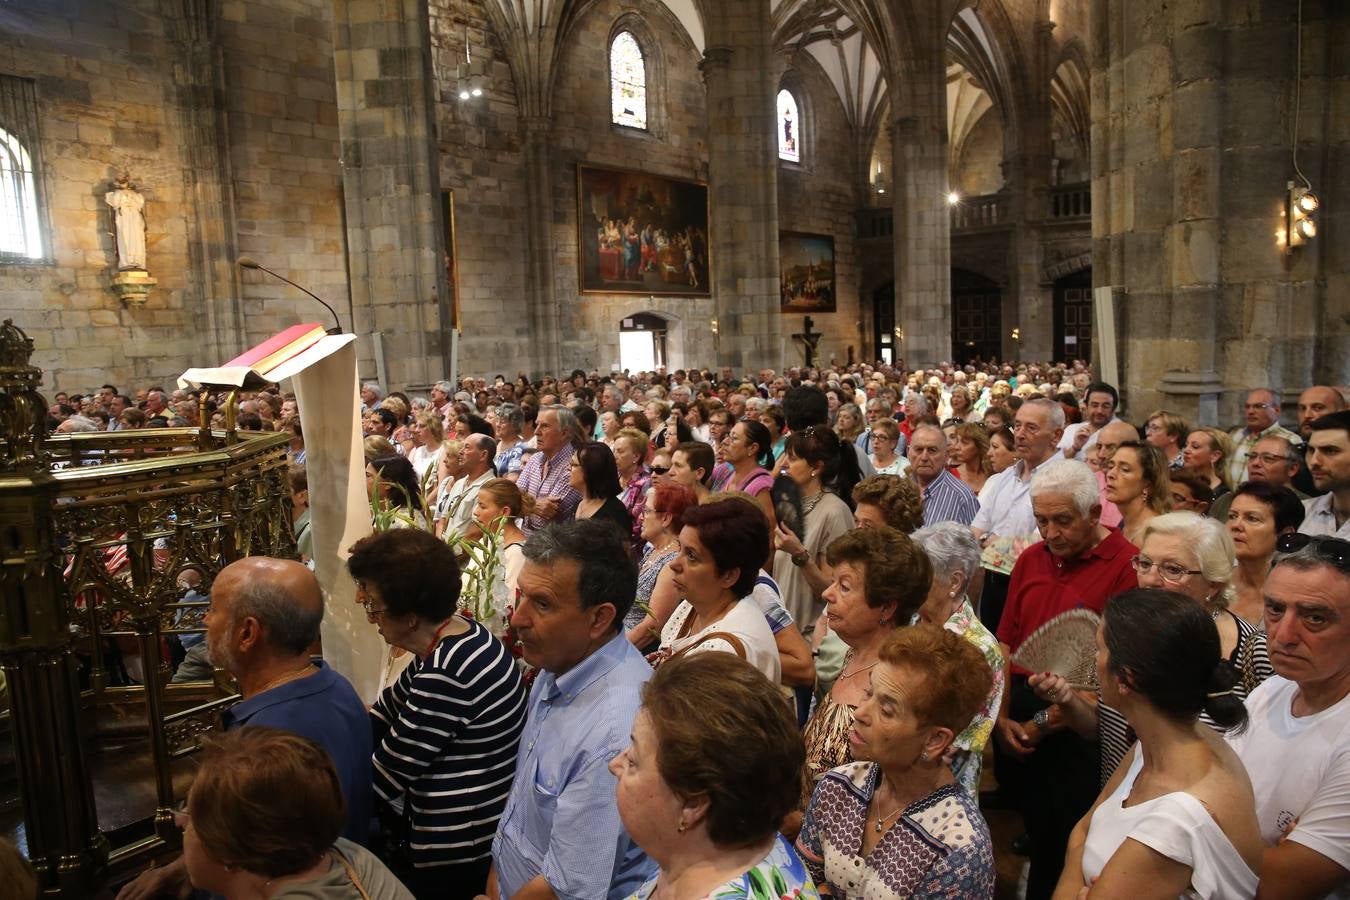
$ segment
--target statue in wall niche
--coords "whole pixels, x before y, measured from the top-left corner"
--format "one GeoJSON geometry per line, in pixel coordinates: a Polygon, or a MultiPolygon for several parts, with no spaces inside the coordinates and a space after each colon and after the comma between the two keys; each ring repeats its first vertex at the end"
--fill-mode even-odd
{"type": "Polygon", "coordinates": [[[128,174],[124,173],[114,183],[114,190],[105,193],[105,201],[113,211],[118,261],[118,270],[146,270],[146,226],[143,212],[145,201],[143,195],[133,188],[128,174]]]}

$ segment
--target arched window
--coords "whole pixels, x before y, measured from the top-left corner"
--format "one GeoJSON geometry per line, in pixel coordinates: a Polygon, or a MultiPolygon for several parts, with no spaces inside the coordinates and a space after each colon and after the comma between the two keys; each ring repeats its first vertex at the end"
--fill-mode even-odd
{"type": "Polygon", "coordinates": [[[0,127],[0,255],[36,259],[43,258],[43,251],[33,164],[30,153],[15,135],[0,127]]]}
{"type": "Polygon", "coordinates": [[[646,66],[640,46],[631,32],[621,31],[614,38],[610,47],[610,63],[611,119],[614,124],[647,130],[647,103],[646,66]]]}
{"type": "Polygon", "coordinates": [[[795,162],[801,162],[801,122],[797,101],[790,91],[783,89],[777,94],[777,130],[778,154],[780,159],[795,162]]]}

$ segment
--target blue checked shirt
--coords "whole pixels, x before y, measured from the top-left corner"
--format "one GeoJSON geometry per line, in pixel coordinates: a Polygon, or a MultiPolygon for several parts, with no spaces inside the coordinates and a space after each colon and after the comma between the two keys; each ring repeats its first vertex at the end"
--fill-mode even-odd
{"type": "Polygon", "coordinates": [[[531,689],[527,720],[518,751],[514,783],[492,848],[501,898],[514,897],[532,878],[542,875],[560,900],[621,900],[632,895],[658,868],[628,837],[620,821],[615,800],[616,781],[607,764],[628,745],[633,718],[641,704],[641,687],[653,672],[646,660],[621,633],[561,677],[542,671],[531,689]]]}
{"type": "Polygon", "coordinates": [[[923,499],[923,518],[925,527],[948,521],[953,521],[969,526],[979,510],[979,501],[970,488],[944,468],[938,477],[922,489],[923,499]]]}

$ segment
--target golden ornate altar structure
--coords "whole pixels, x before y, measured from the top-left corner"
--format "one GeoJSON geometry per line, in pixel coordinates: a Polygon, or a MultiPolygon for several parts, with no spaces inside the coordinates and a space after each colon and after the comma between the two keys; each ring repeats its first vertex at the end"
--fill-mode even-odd
{"type": "Polygon", "coordinates": [[[296,556],[285,477],[287,434],[235,432],[231,394],[225,430],[181,428],[47,435],[47,404],[38,391],[42,371],[30,365],[32,341],[7,319],[0,332],[0,690],[0,834],[18,843],[49,892],[71,897],[89,896],[110,867],[127,867],[180,841],[169,810],[184,796],[201,734],[219,726],[219,714],[238,698],[222,671],[198,681],[171,682],[170,658],[181,637],[201,634],[210,582],[225,564],[249,555],[296,556]],[[195,602],[184,598],[188,582],[196,585],[195,602]]]}

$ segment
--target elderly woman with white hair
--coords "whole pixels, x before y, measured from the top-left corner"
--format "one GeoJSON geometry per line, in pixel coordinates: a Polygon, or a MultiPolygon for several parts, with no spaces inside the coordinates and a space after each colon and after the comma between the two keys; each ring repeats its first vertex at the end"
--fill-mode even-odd
{"type": "MultiPolygon", "coordinates": [[[[1273,673],[1264,634],[1228,609],[1235,595],[1233,576],[1235,563],[1234,544],[1224,525],[1214,520],[1186,510],[1157,516],[1146,525],[1138,554],[1132,559],[1140,588],[1163,588],[1191,597],[1211,614],[1218,630],[1222,655],[1238,672],[1233,694],[1242,699],[1273,673]]],[[[1093,694],[1072,690],[1064,679],[1055,675],[1033,675],[1028,681],[1039,696],[1059,706],[1067,724],[1082,736],[1099,741],[1102,784],[1107,782],[1134,742],[1136,737],[1123,715],[1093,694]]],[[[1199,719],[1217,730],[1223,730],[1202,712],[1199,719]]]]}
{"type": "Polygon", "coordinates": [[[928,595],[916,615],[917,621],[938,625],[958,635],[979,649],[993,672],[991,688],[985,705],[965,729],[952,740],[956,751],[952,763],[956,780],[972,798],[978,798],[983,751],[992,733],[1004,690],[1005,659],[996,638],[981,622],[967,595],[969,586],[980,565],[981,548],[969,528],[957,522],[944,522],[915,531],[911,538],[927,555],[932,566],[933,576],[928,595]]]}

